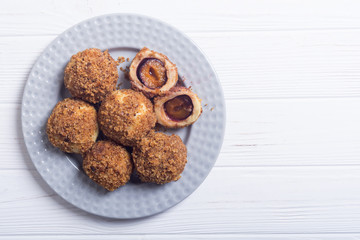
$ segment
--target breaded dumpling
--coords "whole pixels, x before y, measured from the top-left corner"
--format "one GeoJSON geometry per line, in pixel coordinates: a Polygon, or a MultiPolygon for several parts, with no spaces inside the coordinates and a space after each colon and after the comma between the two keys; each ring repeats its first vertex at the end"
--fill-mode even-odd
{"type": "Polygon", "coordinates": [[[154,112],[153,105],[149,99],[144,96],[141,92],[137,92],[129,89],[116,90],[105,98],[105,99],[101,104],[98,114],[98,120],[100,128],[105,135],[116,142],[126,146],[133,146],[155,126],[156,122],[156,117],[154,112]]]}
{"type": "Polygon", "coordinates": [[[91,103],[97,103],[103,100],[105,96],[116,89],[116,85],[118,78],[117,62],[113,59],[107,51],[101,52],[101,49],[89,48],[72,56],[65,69],[64,82],[66,88],[70,91],[71,95],[91,103]]]}
{"type": "Polygon", "coordinates": [[[187,160],[187,151],[186,147],[179,136],[173,134],[170,136],[160,132],[155,132],[151,131],[147,136],[143,138],[136,147],[134,147],[132,155],[134,164],[134,166],[141,181],[162,184],[178,180],[185,167],[187,160]]]}
{"type": "Polygon", "coordinates": [[[67,98],[57,103],[48,119],[46,131],[50,142],[56,147],[60,148],[62,151],[70,153],[83,153],[90,149],[95,142],[98,135],[97,112],[93,106],[81,100],[71,98],[67,98]]]}
{"type": "Polygon", "coordinates": [[[111,141],[97,141],[93,146],[86,154],[83,161],[83,168],[86,174],[94,181],[109,191],[113,191],[121,186],[125,185],[129,181],[133,168],[133,166],[130,155],[125,148],[111,141]]]}

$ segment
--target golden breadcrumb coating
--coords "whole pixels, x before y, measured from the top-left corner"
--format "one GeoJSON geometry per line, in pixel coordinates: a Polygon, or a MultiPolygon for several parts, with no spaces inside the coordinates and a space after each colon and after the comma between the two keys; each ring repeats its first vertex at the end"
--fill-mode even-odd
{"type": "Polygon", "coordinates": [[[87,103],[81,100],[71,98],[67,98],[57,103],[48,119],[46,131],[50,142],[56,147],[60,148],[63,151],[70,153],[83,153],[90,149],[95,142],[98,135],[97,113],[94,107],[87,103]]]}
{"type": "Polygon", "coordinates": [[[162,184],[178,180],[187,162],[187,151],[186,147],[179,136],[172,134],[174,135],[169,136],[163,133],[151,131],[147,136],[143,138],[136,147],[134,147],[132,155],[135,168],[140,179],[144,182],[150,182],[160,184],[162,184]]]}
{"type": "Polygon", "coordinates": [[[86,174],[94,181],[106,189],[110,191],[114,191],[121,186],[125,185],[129,180],[133,169],[133,165],[131,160],[130,155],[125,148],[113,142],[109,141],[97,141],[92,147],[85,155],[83,162],[83,168],[86,174]]]}
{"type": "Polygon", "coordinates": [[[104,135],[121,144],[127,146],[133,146],[155,126],[156,122],[156,118],[151,101],[140,92],[129,89],[121,89],[123,90],[118,90],[107,96],[100,106],[98,116],[98,121],[100,128],[104,134],[104,135]]]}
{"type": "Polygon", "coordinates": [[[102,53],[100,49],[90,48],[76,54],[72,56],[65,69],[64,84],[71,94],[73,96],[92,103],[97,103],[103,100],[107,94],[115,90],[118,77],[117,63],[110,55],[107,50],[102,53]]]}

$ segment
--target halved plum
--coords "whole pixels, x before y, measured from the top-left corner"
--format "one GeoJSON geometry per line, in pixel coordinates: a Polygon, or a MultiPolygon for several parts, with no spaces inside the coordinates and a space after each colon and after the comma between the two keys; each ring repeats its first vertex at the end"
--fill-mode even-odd
{"type": "Polygon", "coordinates": [[[154,98],[154,104],[155,112],[157,119],[158,123],[166,127],[173,128],[180,128],[188,126],[194,123],[198,119],[202,112],[201,101],[196,94],[189,89],[184,87],[176,87],[170,92],[165,95],[154,98]]]}
{"type": "Polygon", "coordinates": [[[137,78],[147,87],[151,89],[154,89],[162,87],[166,82],[167,81],[166,70],[166,69],[163,62],[162,63],[159,59],[153,58],[147,58],[142,60],[137,69],[137,78]]]}
{"type": "Polygon", "coordinates": [[[168,57],[163,54],[156,52],[145,47],[140,50],[132,61],[131,66],[130,64],[129,78],[133,89],[141,92],[145,95],[150,98],[157,96],[163,95],[170,91],[177,83],[178,79],[178,74],[176,65],[171,62],[168,57]]]}

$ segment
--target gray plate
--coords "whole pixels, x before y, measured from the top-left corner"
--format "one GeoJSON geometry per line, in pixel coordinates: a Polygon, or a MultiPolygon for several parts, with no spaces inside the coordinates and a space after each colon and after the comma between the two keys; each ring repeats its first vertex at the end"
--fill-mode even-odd
{"type": "MultiPolygon", "coordinates": [[[[152,215],[163,211],[177,204],[191,194],[204,180],[212,168],[218,156],[223,140],[225,125],[225,104],[221,86],[215,72],[204,55],[192,41],[178,30],[162,22],[148,17],[131,14],[114,14],[96,17],[77,24],[60,35],[48,46],[40,56],[33,67],[26,84],[22,104],[22,126],[25,142],[32,161],[44,180],[63,198],[72,204],[84,210],[97,215],[120,219],[137,218],[152,215]],[[185,86],[192,86],[193,91],[197,93],[202,100],[203,108],[203,113],[197,122],[191,126],[183,129],[165,132],[179,134],[188,148],[188,162],[180,180],[164,185],[146,184],[133,181],[113,192],[107,191],[90,180],[84,173],[81,167],[82,158],[74,154],[66,154],[53,147],[48,141],[45,131],[46,121],[56,103],[69,95],[63,84],[63,71],[70,58],[74,54],[87,48],[99,48],[103,50],[108,49],[115,60],[118,56],[133,58],[138,50],[144,46],[165,54],[177,65],[180,77],[185,77],[185,86]]],[[[120,71],[119,81],[123,82],[122,87],[128,87],[128,83],[124,79],[124,74],[120,71]]],[[[125,62],[119,66],[128,66],[130,62],[125,62]]]]}

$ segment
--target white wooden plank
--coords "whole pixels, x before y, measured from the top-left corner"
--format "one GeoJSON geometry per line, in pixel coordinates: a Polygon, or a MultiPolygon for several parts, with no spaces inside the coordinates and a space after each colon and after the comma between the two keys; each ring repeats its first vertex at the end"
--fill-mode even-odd
{"type": "Polygon", "coordinates": [[[73,234],[77,235],[108,234],[112,235],[123,234],[262,234],[330,234],[353,233],[359,234],[360,216],[360,167],[297,167],[247,168],[215,168],[199,189],[183,202],[166,212],[149,218],[126,221],[107,219],[90,215],[70,205],[59,197],[43,182],[35,171],[17,170],[0,171],[2,178],[7,180],[0,182],[1,199],[0,204],[0,231],[4,236],[13,235],[64,235],[73,234]]]}
{"type": "MultiPolygon", "coordinates": [[[[218,74],[225,93],[226,99],[293,98],[317,97],[349,97],[360,96],[360,66],[360,30],[355,31],[297,32],[275,32],[231,33],[193,33],[188,35],[205,51],[218,74]]],[[[43,49],[56,37],[54,36],[43,37],[38,36],[34,37],[0,37],[0,79],[4,79],[0,83],[0,103],[19,103],[22,96],[23,89],[30,70],[43,49]]]]}
{"type": "Polygon", "coordinates": [[[310,0],[302,1],[286,1],[282,0],[270,1],[263,0],[253,1],[249,0],[243,1],[232,0],[216,1],[198,0],[200,1],[184,0],[179,2],[158,0],[152,1],[137,1],[136,5],[132,1],[124,0],[112,0],[104,2],[97,0],[83,0],[74,2],[70,0],[58,1],[39,0],[30,2],[17,0],[4,3],[0,11],[0,35],[36,35],[51,34],[55,35],[76,23],[90,17],[103,14],[116,12],[137,13],[152,16],[163,20],[187,32],[202,31],[267,31],[296,29],[297,30],[311,29],[316,30],[339,29],[360,29],[360,17],[358,13],[359,1],[327,1],[323,0],[314,2],[310,0]]]}
{"type": "Polygon", "coordinates": [[[20,103],[21,101],[26,81],[33,65],[40,54],[55,37],[0,37],[0,87],[1,103],[20,103]]]}
{"type": "MultiPolygon", "coordinates": [[[[337,99],[290,99],[286,101],[282,100],[227,100],[227,124],[225,137],[221,153],[216,163],[216,167],[237,166],[317,166],[360,165],[360,151],[360,129],[358,125],[360,121],[360,112],[355,110],[360,108],[360,98],[341,98],[337,99]]],[[[0,169],[34,169],[25,147],[21,129],[20,104],[0,104],[0,112],[7,113],[8,118],[0,118],[0,124],[4,129],[0,132],[1,156],[2,162],[0,169]]],[[[204,110],[205,114],[211,114],[211,106],[206,106],[204,110]]]]}
{"type": "Polygon", "coordinates": [[[331,165],[358,165],[360,161],[360,129],[358,125],[360,119],[360,98],[348,98],[346,99],[296,99],[284,101],[280,100],[257,100],[227,101],[227,123],[225,139],[221,154],[217,166],[290,166],[331,165]]]}
{"type": "Polygon", "coordinates": [[[328,97],[341,97],[360,96],[360,87],[359,83],[360,71],[358,67],[360,63],[360,47],[358,43],[360,38],[360,31],[329,31],[323,32],[301,31],[289,31],[287,32],[263,32],[220,34],[215,33],[203,34],[195,34],[191,35],[209,57],[219,75],[220,80],[224,90],[226,99],[244,99],[285,98],[328,97]]]}
{"type": "Polygon", "coordinates": [[[46,240],[53,239],[57,239],[66,240],[70,239],[85,240],[123,240],[166,240],[173,239],[175,240],[182,239],[201,240],[199,239],[220,240],[288,240],[340,240],[352,240],[360,238],[360,234],[351,233],[349,234],[195,234],[191,235],[187,234],[180,234],[172,235],[164,234],[160,235],[156,234],[130,235],[59,235],[41,235],[19,236],[10,236],[0,237],[0,239],[13,240],[20,240],[35,239],[39,240],[46,239],[46,240]]]}

